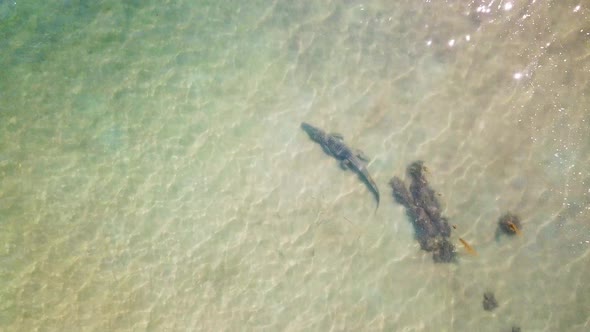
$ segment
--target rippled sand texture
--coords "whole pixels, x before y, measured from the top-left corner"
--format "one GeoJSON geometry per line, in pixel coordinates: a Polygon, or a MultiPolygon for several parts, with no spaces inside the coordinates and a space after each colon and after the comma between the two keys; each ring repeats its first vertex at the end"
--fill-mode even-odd
{"type": "Polygon", "coordinates": [[[228,1],[123,1],[60,1],[28,3],[0,1],[0,295],[0,331],[509,331],[514,324],[526,331],[586,331],[590,329],[590,167],[590,24],[590,8],[584,2],[568,1],[285,1],[251,1],[246,5],[228,1]],[[409,162],[424,159],[452,224],[457,226],[452,239],[461,251],[458,265],[433,264],[430,254],[420,250],[403,208],[393,201],[387,182],[394,175],[403,176],[409,162]],[[353,173],[345,172],[298,128],[302,120],[343,134],[346,140],[373,158],[369,168],[381,190],[382,202],[376,215],[372,195],[353,173]],[[523,238],[495,237],[498,217],[509,209],[523,218],[523,238]],[[500,305],[493,313],[482,310],[483,292],[493,290],[500,305]],[[467,256],[457,240],[459,236],[471,243],[480,255],[467,256]]]}

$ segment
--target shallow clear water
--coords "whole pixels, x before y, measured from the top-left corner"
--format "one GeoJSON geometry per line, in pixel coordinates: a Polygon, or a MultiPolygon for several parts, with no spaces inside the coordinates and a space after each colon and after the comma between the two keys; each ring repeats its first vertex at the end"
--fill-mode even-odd
{"type": "Polygon", "coordinates": [[[247,5],[231,1],[50,1],[0,1],[0,331],[235,331],[242,330],[295,331],[508,331],[514,324],[526,331],[585,331],[590,329],[590,165],[590,6],[578,1],[314,1],[249,1],[247,5]],[[421,251],[402,207],[394,201],[387,183],[393,175],[403,176],[409,162],[425,160],[433,187],[441,193],[446,215],[456,227],[453,237],[460,255],[458,264],[433,264],[430,254],[421,251]],[[374,215],[374,198],[353,173],[343,171],[298,127],[303,120],[344,135],[346,141],[372,157],[369,169],[381,189],[382,204],[374,215]],[[509,210],[523,218],[522,238],[495,237],[498,217],[509,210]],[[500,307],[491,313],[482,309],[483,292],[494,291],[500,307]],[[457,238],[465,238],[480,253],[475,258],[464,253],[457,238]]]}

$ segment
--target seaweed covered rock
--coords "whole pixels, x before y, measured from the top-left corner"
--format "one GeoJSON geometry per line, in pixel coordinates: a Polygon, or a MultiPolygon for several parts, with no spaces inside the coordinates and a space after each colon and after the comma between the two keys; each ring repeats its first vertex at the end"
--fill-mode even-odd
{"type": "Polygon", "coordinates": [[[456,257],[456,253],[454,245],[445,237],[440,241],[433,251],[433,258],[435,262],[452,262],[456,257]]]}
{"type": "Polygon", "coordinates": [[[502,216],[499,220],[499,230],[503,233],[509,235],[521,235],[522,224],[521,223],[520,218],[516,215],[509,212],[502,216]]]}
{"type": "Polygon", "coordinates": [[[393,177],[389,183],[393,191],[393,195],[397,202],[404,206],[408,209],[413,209],[414,201],[404,182],[399,177],[393,177]]]}
{"type": "Polygon", "coordinates": [[[417,161],[408,166],[408,173],[411,179],[411,183],[408,190],[403,180],[397,177],[393,177],[390,182],[395,200],[406,208],[406,213],[411,220],[414,227],[416,237],[422,249],[429,252],[433,252],[433,258],[435,262],[450,262],[455,260],[456,256],[455,246],[448,239],[451,233],[451,228],[446,218],[441,215],[441,206],[437,198],[437,194],[429,185],[426,176],[427,170],[422,161],[417,161]]]}
{"type": "Polygon", "coordinates": [[[412,178],[412,182],[410,185],[410,191],[417,205],[422,206],[431,218],[434,220],[440,219],[441,215],[441,207],[436,195],[435,191],[430,188],[425,175],[426,175],[427,170],[422,161],[417,161],[408,166],[408,172],[412,178]]]}

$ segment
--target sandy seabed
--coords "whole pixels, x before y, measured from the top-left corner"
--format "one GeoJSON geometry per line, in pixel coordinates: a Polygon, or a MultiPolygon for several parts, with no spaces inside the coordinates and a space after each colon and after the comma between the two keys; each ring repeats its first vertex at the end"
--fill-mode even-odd
{"type": "Polygon", "coordinates": [[[590,260],[590,115],[588,98],[590,70],[590,9],[573,1],[464,2],[416,1],[278,1],[236,6],[230,1],[121,4],[114,1],[83,5],[76,2],[25,4],[0,3],[0,29],[4,37],[0,65],[0,331],[508,331],[515,325],[526,331],[585,331],[590,329],[590,260]],[[429,168],[432,187],[441,194],[445,214],[456,227],[451,238],[458,251],[457,264],[434,264],[430,254],[420,250],[404,208],[393,200],[388,182],[393,175],[404,177],[407,165],[421,159],[429,168]],[[370,156],[369,170],[382,191],[378,212],[370,192],[354,173],[345,171],[299,128],[302,120],[343,135],[347,143],[370,156]],[[508,210],[521,215],[523,237],[496,237],[497,219],[508,210]],[[482,310],[483,292],[493,291],[500,307],[491,312],[482,310]],[[470,257],[458,241],[461,236],[479,252],[470,257]]]}

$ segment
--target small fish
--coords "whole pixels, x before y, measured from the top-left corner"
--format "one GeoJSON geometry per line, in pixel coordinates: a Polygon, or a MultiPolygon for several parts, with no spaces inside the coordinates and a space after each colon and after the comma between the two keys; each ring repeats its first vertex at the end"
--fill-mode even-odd
{"type": "Polygon", "coordinates": [[[508,220],[507,224],[509,228],[519,236],[522,236],[522,232],[519,229],[513,222],[509,221],[508,220]]]}
{"type": "Polygon", "coordinates": [[[461,238],[459,238],[459,240],[464,246],[467,252],[471,255],[476,256],[478,255],[474,248],[464,240],[461,238]]]}
{"type": "Polygon", "coordinates": [[[457,229],[457,225],[455,224],[453,224],[452,227],[453,229],[457,229]]]}

